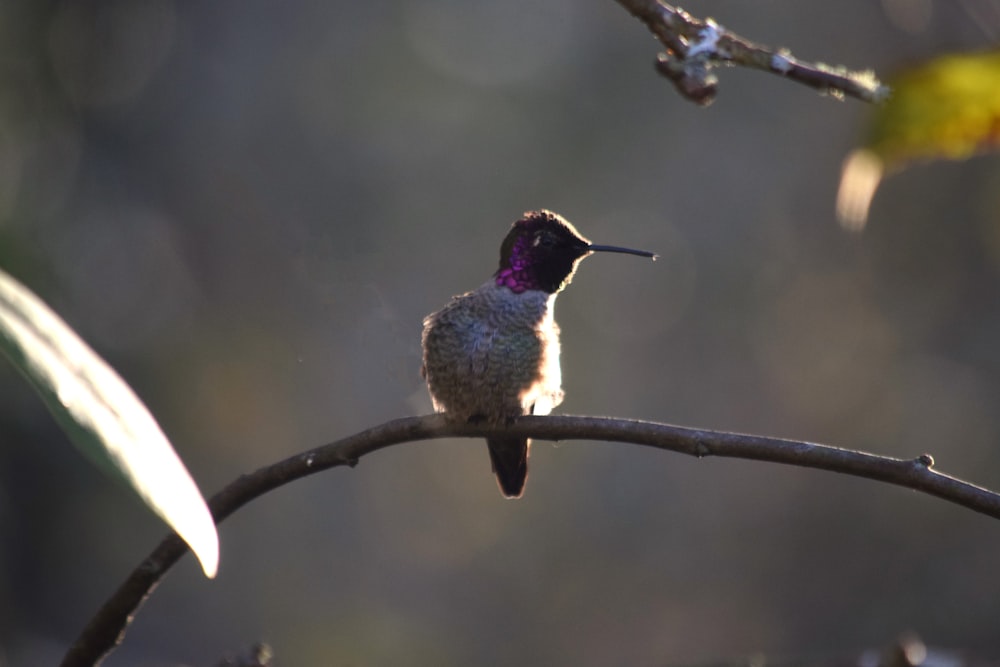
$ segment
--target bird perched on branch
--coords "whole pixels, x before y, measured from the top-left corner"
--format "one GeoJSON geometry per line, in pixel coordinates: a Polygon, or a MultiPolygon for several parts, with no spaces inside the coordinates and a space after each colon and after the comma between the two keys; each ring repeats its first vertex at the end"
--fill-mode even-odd
{"type": "MultiPolygon", "coordinates": [[[[592,244],[561,216],[546,210],[526,212],[512,227],[501,245],[499,268],[490,280],[475,290],[452,298],[445,307],[425,318],[422,338],[423,358],[422,374],[427,383],[435,409],[454,421],[501,425],[527,414],[547,414],[562,401],[559,331],[553,316],[554,299],[570,282],[580,260],[595,252],[626,253],[656,259],[654,253],[618,247],[592,244]]],[[[486,439],[491,461],[502,494],[509,499],[522,496],[527,474],[529,439],[517,436],[493,435],[486,439]]]]}

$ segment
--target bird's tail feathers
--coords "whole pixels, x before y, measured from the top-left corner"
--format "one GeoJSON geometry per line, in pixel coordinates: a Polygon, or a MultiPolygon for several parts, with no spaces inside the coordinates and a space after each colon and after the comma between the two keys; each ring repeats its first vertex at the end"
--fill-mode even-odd
{"type": "Polygon", "coordinates": [[[528,465],[529,439],[519,437],[494,437],[487,438],[487,443],[493,470],[496,476],[501,493],[507,498],[513,499],[522,497],[527,477],[528,465]]]}

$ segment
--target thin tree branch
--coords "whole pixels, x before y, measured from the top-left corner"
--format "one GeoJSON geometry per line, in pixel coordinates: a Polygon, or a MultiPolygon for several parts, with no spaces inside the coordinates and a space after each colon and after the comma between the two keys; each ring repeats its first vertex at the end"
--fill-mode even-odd
{"type": "MultiPolygon", "coordinates": [[[[899,459],[800,441],[680,427],[659,423],[608,418],[573,416],[528,416],[501,430],[542,440],[586,439],[632,443],[700,457],[714,456],[758,460],[814,468],[868,478],[920,491],[993,517],[1000,518],[1000,495],[933,470],[933,458],[925,454],[912,459],[899,459]]],[[[498,429],[480,425],[448,423],[440,414],[394,420],[262,468],[236,479],[213,497],[208,503],[217,524],[252,500],[290,482],[333,467],[356,464],[360,457],[386,447],[406,442],[449,437],[483,437],[498,429]]],[[[62,667],[89,667],[100,663],[121,641],[132,617],[168,571],[188,549],[185,543],[172,533],[145,559],[94,616],[62,660],[62,667]]]]}
{"type": "Polygon", "coordinates": [[[890,90],[880,83],[872,71],[851,71],[843,67],[833,67],[820,63],[809,63],[796,59],[785,49],[775,50],[749,41],[725,29],[710,18],[703,20],[695,18],[683,10],[657,0],[616,0],[646,25],[667,50],[658,54],[657,70],[672,81],[682,95],[699,104],[706,105],[713,101],[717,91],[717,79],[712,70],[719,65],[738,65],[775,73],[837,97],[850,96],[868,102],[880,102],[888,96],[890,90]]]}

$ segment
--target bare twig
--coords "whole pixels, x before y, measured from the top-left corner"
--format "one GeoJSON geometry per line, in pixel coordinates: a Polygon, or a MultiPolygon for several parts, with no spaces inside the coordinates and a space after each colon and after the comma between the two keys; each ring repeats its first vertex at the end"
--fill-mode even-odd
{"type": "Polygon", "coordinates": [[[710,18],[703,20],[695,18],[683,10],[657,0],[616,0],[646,25],[667,50],[658,54],[657,70],[672,81],[682,95],[699,104],[706,105],[713,101],[717,90],[717,79],[712,70],[719,65],[739,65],[775,73],[837,97],[850,96],[868,102],[880,102],[888,96],[889,89],[880,83],[872,71],[850,71],[843,67],[833,67],[820,63],[806,63],[795,58],[785,49],[775,50],[749,41],[725,29],[710,18]]]}
{"type": "MultiPolygon", "coordinates": [[[[632,443],[702,457],[714,456],[759,460],[815,468],[877,480],[926,493],[996,518],[1000,518],[1000,495],[933,470],[933,459],[927,454],[911,459],[898,459],[800,441],[679,427],[658,423],[608,418],[572,416],[522,417],[505,431],[542,440],[586,439],[632,443]]],[[[406,442],[449,437],[483,437],[494,430],[485,425],[449,424],[441,415],[397,419],[240,476],[211,499],[209,505],[217,524],[254,499],[285,484],[323,470],[344,465],[354,466],[361,456],[389,446],[406,442]]],[[[62,667],[88,667],[99,663],[120,642],[134,614],[169,569],[188,551],[185,543],[172,533],[145,559],[94,616],[63,659],[62,667]]]]}

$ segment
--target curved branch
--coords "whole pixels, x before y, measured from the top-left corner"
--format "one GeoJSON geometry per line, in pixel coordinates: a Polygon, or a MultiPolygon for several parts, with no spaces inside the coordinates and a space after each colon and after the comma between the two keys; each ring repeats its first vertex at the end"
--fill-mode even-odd
{"type": "MultiPolygon", "coordinates": [[[[360,457],[385,447],[406,442],[449,437],[483,437],[497,430],[542,440],[584,439],[622,442],[648,446],[699,457],[714,456],[758,460],[815,468],[877,480],[930,494],[987,515],[1000,519],[1000,494],[934,471],[932,457],[926,454],[913,459],[898,459],[800,441],[680,427],[654,422],[579,416],[524,416],[508,427],[448,423],[441,414],[397,419],[240,476],[211,499],[208,503],[217,524],[257,497],[293,481],[330,468],[346,465],[354,466],[360,457]]],[[[94,616],[64,657],[62,667],[89,667],[100,663],[123,638],[131,619],[168,570],[189,550],[176,534],[171,534],[140,564],[94,616]]]]}
{"type": "Polygon", "coordinates": [[[657,70],[672,81],[682,95],[699,104],[706,105],[713,101],[716,93],[717,81],[712,69],[720,64],[740,65],[781,75],[825,93],[840,97],[845,95],[869,102],[882,102],[890,92],[870,71],[860,72],[818,63],[808,63],[797,59],[784,49],[775,50],[749,41],[725,29],[710,18],[703,20],[695,18],[683,10],[658,0],[616,0],[646,25],[667,50],[658,55],[657,70]]]}

